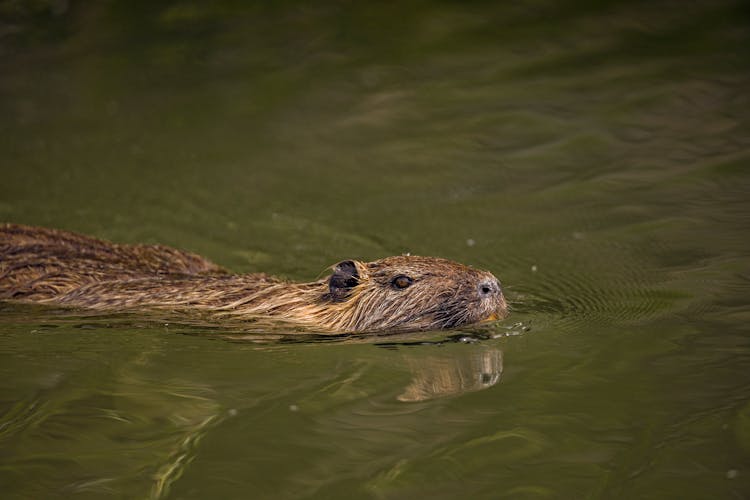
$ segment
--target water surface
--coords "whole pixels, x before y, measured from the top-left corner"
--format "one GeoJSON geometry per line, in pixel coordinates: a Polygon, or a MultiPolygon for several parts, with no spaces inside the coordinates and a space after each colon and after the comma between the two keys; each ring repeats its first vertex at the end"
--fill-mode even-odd
{"type": "Polygon", "coordinates": [[[668,2],[416,2],[369,6],[342,3],[273,5],[171,1],[154,6],[148,2],[6,4],[0,11],[0,220],[74,230],[121,242],[162,243],[198,252],[238,272],[264,271],[296,280],[313,280],[343,258],[373,259],[405,252],[445,257],[491,270],[502,279],[514,309],[510,318],[487,329],[333,341],[263,342],[218,330],[132,318],[98,317],[4,304],[0,306],[0,484],[7,498],[744,498],[750,493],[750,204],[750,13],[742,1],[668,2]]]}

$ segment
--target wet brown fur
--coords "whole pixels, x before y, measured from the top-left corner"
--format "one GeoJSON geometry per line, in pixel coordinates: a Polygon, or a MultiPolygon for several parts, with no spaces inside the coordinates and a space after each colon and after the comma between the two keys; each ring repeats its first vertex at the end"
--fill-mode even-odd
{"type": "Polygon", "coordinates": [[[160,245],[122,245],[64,231],[11,224],[0,225],[0,300],[47,304],[112,312],[128,310],[150,310],[204,313],[211,317],[244,320],[272,317],[301,326],[328,332],[408,331],[457,327],[490,319],[499,319],[507,314],[506,304],[498,282],[492,274],[444,259],[412,256],[395,256],[371,262],[344,261],[335,266],[330,277],[309,283],[291,283],[263,274],[232,275],[219,266],[195,254],[160,245]],[[393,282],[399,276],[408,277],[409,285],[401,290],[393,282]]]}

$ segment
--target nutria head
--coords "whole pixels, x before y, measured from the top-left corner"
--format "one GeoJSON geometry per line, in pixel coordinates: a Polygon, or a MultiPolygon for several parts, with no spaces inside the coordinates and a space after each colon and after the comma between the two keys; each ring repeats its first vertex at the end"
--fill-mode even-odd
{"type": "Polygon", "coordinates": [[[507,314],[507,307],[499,281],[490,273],[444,259],[412,256],[395,256],[367,263],[351,260],[343,261],[333,267],[333,272],[327,280],[328,290],[321,302],[326,306],[321,308],[316,321],[335,330],[346,331],[398,331],[454,328],[483,321],[504,318],[507,314]]]}

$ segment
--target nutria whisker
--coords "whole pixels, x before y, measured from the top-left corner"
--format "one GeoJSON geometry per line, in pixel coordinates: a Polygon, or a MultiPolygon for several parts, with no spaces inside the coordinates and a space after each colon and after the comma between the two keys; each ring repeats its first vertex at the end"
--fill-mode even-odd
{"type": "Polygon", "coordinates": [[[245,321],[272,318],[304,328],[333,333],[409,331],[452,328],[505,317],[508,309],[500,284],[491,273],[440,258],[401,255],[368,262],[345,260],[333,266],[330,274],[309,283],[288,282],[263,274],[232,274],[199,255],[160,245],[123,245],[65,231],[10,224],[0,225],[0,300],[44,304],[108,312],[133,311],[155,311],[179,314],[201,314],[220,322],[226,319],[245,321]]]}

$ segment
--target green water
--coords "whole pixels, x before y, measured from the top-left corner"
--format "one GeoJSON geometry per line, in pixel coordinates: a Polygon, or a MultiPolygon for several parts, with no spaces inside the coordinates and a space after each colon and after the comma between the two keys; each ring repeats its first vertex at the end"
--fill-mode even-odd
{"type": "Polygon", "coordinates": [[[297,280],[312,280],[343,258],[373,259],[404,252],[445,257],[494,271],[505,285],[514,313],[473,342],[453,341],[468,332],[427,333],[415,339],[363,338],[356,342],[257,342],[214,330],[129,319],[85,317],[0,303],[0,486],[3,498],[743,498],[750,496],[750,11],[744,1],[646,2],[472,2],[326,3],[76,2],[0,2],[0,220],[74,230],[121,242],[163,243],[198,252],[238,272],[263,271],[297,280]]]}

